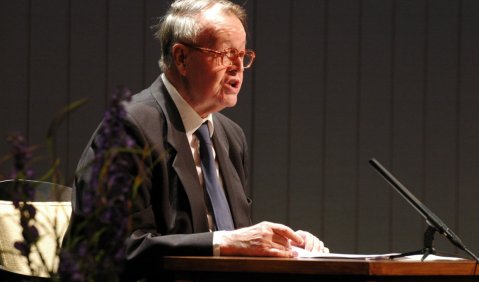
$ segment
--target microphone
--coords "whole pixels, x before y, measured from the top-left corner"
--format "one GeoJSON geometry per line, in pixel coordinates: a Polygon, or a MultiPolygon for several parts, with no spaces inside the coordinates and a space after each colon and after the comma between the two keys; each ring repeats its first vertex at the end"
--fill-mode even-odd
{"type": "Polygon", "coordinates": [[[479,264],[479,258],[467,248],[458,236],[436,215],[430,210],[418,199],[403,185],[386,169],[375,159],[373,157],[369,162],[373,167],[395,190],[426,219],[426,223],[433,228],[439,233],[443,235],[454,245],[468,254],[479,264]]]}

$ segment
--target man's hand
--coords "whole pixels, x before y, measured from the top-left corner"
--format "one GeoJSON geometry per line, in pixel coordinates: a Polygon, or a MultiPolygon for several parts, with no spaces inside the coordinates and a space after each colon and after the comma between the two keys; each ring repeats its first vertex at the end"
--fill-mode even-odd
{"type": "Polygon", "coordinates": [[[292,242],[292,245],[305,249],[307,251],[314,252],[329,253],[329,248],[325,247],[323,242],[321,241],[315,236],[308,232],[301,230],[296,231],[296,235],[297,234],[303,238],[304,244],[300,245],[292,242]]]}
{"type": "Polygon", "coordinates": [[[304,238],[310,240],[310,236],[305,235],[306,232],[295,232],[285,225],[268,222],[262,222],[252,226],[232,231],[225,231],[220,246],[220,252],[222,256],[236,256],[240,255],[247,256],[259,256],[282,257],[293,257],[297,255],[291,248],[292,245],[299,246],[305,246],[306,243],[310,246],[310,242],[305,242],[304,238]]]}

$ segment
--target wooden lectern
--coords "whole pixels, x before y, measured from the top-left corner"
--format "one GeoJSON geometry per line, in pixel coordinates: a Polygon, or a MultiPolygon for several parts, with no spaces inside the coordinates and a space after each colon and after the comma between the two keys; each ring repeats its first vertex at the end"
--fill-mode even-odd
{"type": "Polygon", "coordinates": [[[476,263],[470,260],[422,262],[410,262],[386,260],[326,259],[300,259],[241,257],[165,257],[160,263],[160,267],[167,275],[177,281],[304,281],[332,281],[336,282],[343,281],[361,281],[365,282],[382,281],[479,281],[479,269],[476,263]]]}

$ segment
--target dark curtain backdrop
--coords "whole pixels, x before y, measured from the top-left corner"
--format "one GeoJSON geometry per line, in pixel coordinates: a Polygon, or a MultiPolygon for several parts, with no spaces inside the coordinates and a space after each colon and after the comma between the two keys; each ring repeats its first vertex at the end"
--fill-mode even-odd
{"type": "MultiPolygon", "coordinates": [[[[479,15],[479,0],[237,0],[249,10],[249,47],[257,50],[257,60],[253,69],[247,71],[237,107],[223,111],[243,127],[249,140],[251,155],[251,196],[254,200],[254,221],[271,220],[314,232],[335,252],[380,252],[416,250],[422,248],[422,235],[426,226],[423,219],[374,172],[368,164],[370,157],[376,157],[453,229],[474,252],[479,253],[479,15]]],[[[49,123],[60,109],[81,98],[88,98],[88,104],[68,117],[56,135],[55,153],[62,159],[61,167],[66,182],[70,181],[79,155],[102,116],[112,90],[118,85],[125,85],[136,92],[147,86],[158,76],[158,47],[150,28],[165,11],[169,1],[151,0],[1,0],[0,5],[0,114],[1,152],[7,152],[9,145],[2,139],[10,132],[18,131],[26,133],[31,144],[43,143],[49,123]]],[[[436,234],[435,246],[440,251],[459,253],[444,239],[436,234]]],[[[45,159],[33,164],[38,174],[49,165],[45,159]]],[[[46,155],[46,150],[40,149],[37,154],[46,155]]]]}

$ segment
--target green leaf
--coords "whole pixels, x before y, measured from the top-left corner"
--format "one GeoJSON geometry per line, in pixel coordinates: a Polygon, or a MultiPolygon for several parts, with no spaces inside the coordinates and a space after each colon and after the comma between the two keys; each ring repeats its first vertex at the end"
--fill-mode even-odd
{"type": "Polygon", "coordinates": [[[52,139],[61,124],[66,118],[70,113],[76,110],[82,106],[87,102],[87,98],[84,98],[73,102],[56,114],[49,127],[47,133],[47,140],[48,140],[52,139]]]}

